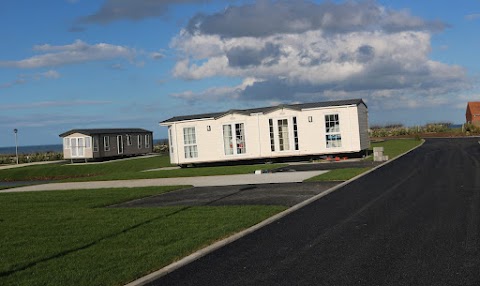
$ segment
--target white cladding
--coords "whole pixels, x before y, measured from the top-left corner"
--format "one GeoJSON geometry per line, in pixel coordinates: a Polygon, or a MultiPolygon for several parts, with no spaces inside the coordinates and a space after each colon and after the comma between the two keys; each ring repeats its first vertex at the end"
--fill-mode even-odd
{"type": "Polygon", "coordinates": [[[285,107],[266,113],[258,113],[247,115],[233,112],[218,118],[210,118],[160,123],[169,128],[170,156],[172,164],[184,164],[280,157],[329,154],[358,152],[368,148],[370,144],[368,133],[368,111],[364,103],[348,105],[325,107],[298,110],[285,107]],[[223,125],[229,125],[233,127],[233,147],[237,151],[232,153],[226,151],[230,142],[223,130],[230,128],[223,125]],[[326,128],[326,116],[333,121],[334,128],[326,128]],[[270,122],[273,123],[273,152],[270,122]],[[188,138],[184,138],[184,130],[188,130],[188,138]],[[239,127],[237,131],[244,131],[235,135],[235,127],[239,127]],[[327,143],[327,138],[339,141],[327,143]],[[191,133],[193,127],[195,135],[193,139],[191,133]],[[235,142],[237,135],[242,139],[235,142]]]}

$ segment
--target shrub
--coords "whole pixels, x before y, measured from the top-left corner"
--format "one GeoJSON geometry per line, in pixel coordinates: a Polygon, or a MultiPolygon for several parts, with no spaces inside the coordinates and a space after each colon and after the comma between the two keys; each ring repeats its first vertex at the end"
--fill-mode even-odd
{"type": "MultiPolygon", "coordinates": [[[[63,153],[61,152],[35,152],[37,153],[25,154],[20,154],[18,155],[18,159],[19,163],[26,163],[46,161],[51,161],[62,160],[63,158],[63,153]]],[[[16,155],[14,154],[1,154],[0,157],[0,164],[12,164],[16,163],[16,155]]]]}
{"type": "Polygon", "coordinates": [[[164,143],[160,143],[162,144],[157,144],[153,146],[153,152],[158,153],[168,153],[169,151],[169,147],[168,143],[166,144],[164,143]]]}

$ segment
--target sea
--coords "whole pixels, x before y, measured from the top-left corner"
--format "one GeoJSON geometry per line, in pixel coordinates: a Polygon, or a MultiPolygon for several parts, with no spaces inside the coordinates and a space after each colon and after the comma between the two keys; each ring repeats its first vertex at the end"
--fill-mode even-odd
{"type": "MultiPolygon", "coordinates": [[[[21,154],[46,153],[44,152],[62,152],[63,146],[60,144],[54,144],[52,145],[45,145],[23,146],[18,146],[18,153],[21,154]]],[[[0,154],[15,154],[16,151],[14,146],[12,147],[0,147],[0,154]]]]}
{"type": "MultiPolygon", "coordinates": [[[[18,146],[18,153],[21,154],[32,154],[36,153],[57,152],[62,152],[63,150],[63,145],[61,144],[53,144],[51,145],[44,145],[22,146],[18,146]]],[[[0,147],[0,154],[5,154],[9,155],[11,154],[15,154],[15,146],[11,147],[0,147]]],[[[169,141],[166,139],[154,139],[153,141],[154,145],[158,144],[162,144],[169,141]]]]}

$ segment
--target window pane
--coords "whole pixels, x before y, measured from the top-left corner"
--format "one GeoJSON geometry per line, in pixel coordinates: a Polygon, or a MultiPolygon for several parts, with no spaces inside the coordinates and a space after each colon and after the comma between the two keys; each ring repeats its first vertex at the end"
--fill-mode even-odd
{"type": "Polygon", "coordinates": [[[109,141],[110,141],[108,136],[105,136],[104,139],[104,149],[105,151],[109,151],[110,150],[109,141]]]}
{"type": "Polygon", "coordinates": [[[326,135],[326,147],[329,148],[342,147],[341,138],[339,120],[339,115],[337,114],[333,114],[331,115],[325,115],[326,135]]]}
{"type": "Polygon", "coordinates": [[[91,137],[85,137],[85,148],[91,148],[91,137]]]}
{"type": "Polygon", "coordinates": [[[195,131],[195,127],[188,127],[183,129],[184,141],[184,152],[185,158],[194,158],[198,157],[198,153],[197,149],[195,131]]]}
{"type": "Polygon", "coordinates": [[[223,125],[223,131],[224,147],[224,151],[225,155],[232,155],[233,153],[233,142],[232,129],[231,125],[223,125]]]}
{"type": "Polygon", "coordinates": [[[282,120],[278,120],[278,129],[279,147],[280,151],[289,150],[289,143],[288,124],[288,120],[286,119],[280,119],[282,120]]]}
{"type": "Polygon", "coordinates": [[[294,136],[295,150],[299,150],[298,137],[298,132],[297,121],[296,117],[293,117],[293,126],[294,136]]]}
{"type": "Polygon", "coordinates": [[[84,142],[84,138],[78,138],[78,146],[77,144],[78,148],[77,147],[78,151],[78,156],[83,156],[84,146],[85,148],[84,142]]]}
{"type": "Polygon", "coordinates": [[[269,119],[269,125],[270,135],[271,151],[274,152],[275,150],[274,133],[273,120],[271,119],[269,119]]]}
{"type": "Polygon", "coordinates": [[[150,137],[147,133],[145,136],[145,148],[149,148],[150,146],[150,137]]]}
{"type": "Polygon", "coordinates": [[[96,135],[93,139],[93,152],[98,152],[99,144],[99,137],[97,136],[96,135]]]}
{"type": "Polygon", "coordinates": [[[244,154],[246,151],[245,141],[244,130],[244,124],[242,123],[238,124],[235,124],[236,136],[236,144],[237,154],[244,154]]]}

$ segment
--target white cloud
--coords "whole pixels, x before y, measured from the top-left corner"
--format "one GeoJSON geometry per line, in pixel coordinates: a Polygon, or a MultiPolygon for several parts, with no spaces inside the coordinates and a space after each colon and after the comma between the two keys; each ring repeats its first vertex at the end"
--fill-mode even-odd
{"type": "Polygon", "coordinates": [[[437,62],[430,61],[428,57],[430,50],[430,34],[423,32],[403,32],[391,34],[376,32],[358,32],[339,35],[330,38],[324,37],[321,31],[311,31],[299,34],[279,35],[262,38],[249,38],[217,39],[208,43],[207,47],[214,45],[218,46],[223,52],[203,58],[202,46],[197,46],[202,35],[188,36],[183,41],[177,38],[174,47],[183,52],[186,58],[177,62],[173,70],[174,76],[189,79],[200,79],[217,76],[245,77],[250,76],[261,78],[283,78],[291,84],[339,84],[354,77],[362,77],[375,76],[376,82],[380,79],[391,80],[391,76],[398,76],[398,81],[405,80],[419,73],[427,73],[434,77],[449,74],[453,76],[462,76],[462,69],[441,64],[437,62]],[[275,46],[276,52],[262,53],[268,45],[275,46]],[[231,64],[235,55],[235,62],[242,62],[246,64],[231,64]],[[388,68],[389,75],[382,74],[388,68]]]}
{"type": "Polygon", "coordinates": [[[241,96],[241,94],[247,87],[251,86],[256,82],[260,82],[263,80],[252,78],[245,78],[241,84],[234,86],[212,87],[200,92],[194,92],[190,90],[179,93],[174,93],[170,95],[174,97],[184,99],[189,101],[210,100],[224,100],[235,99],[241,96]]]}
{"type": "Polygon", "coordinates": [[[159,52],[152,52],[151,54],[150,52],[150,57],[155,60],[157,60],[161,59],[165,57],[165,55],[159,52]]]}
{"type": "Polygon", "coordinates": [[[29,69],[30,68],[38,68],[60,66],[71,64],[97,61],[101,61],[120,58],[132,61],[135,58],[136,52],[135,50],[124,46],[118,46],[105,43],[100,43],[91,45],[80,40],[77,40],[73,43],[68,45],[54,46],[47,44],[34,46],[33,50],[42,54],[33,56],[29,58],[17,61],[0,61],[0,67],[9,67],[29,69]]]}
{"type": "MultiPolygon", "coordinates": [[[[463,67],[446,64],[430,59],[432,33],[442,30],[446,25],[440,22],[429,21],[413,16],[408,11],[391,11],[371,1],[342,4],[316,4],[305,1],[297,1],[294,5],[289,2],[264,1],[259,4],[239,6],[217,14],[196,16],[171,42],[171,47],[178,52],[178,60],[172,71],[173,76],[190,80],[200,80],[213,77],[252,78],[262,79],[240,89],[231,86],[233,96],[240,99],[272,101],[277,100],[288,101],[328,99],[352,97],[362,97],[374,100],[404,96],[409,93],[413,96],[438,97],[470,88],[466,72],[463,67]],[[253,17],[240,15],[256,15],[254,22],[258,24],[270,20],[280,24],[273,31],[261,25],[250,26],[247,20],[253,17]],[[268,15],[276,9],[284,12],[285,24],[280,18],[268,15]],[[331,22],[339,15],[351,15],[351,19],[338,22],[331,22]],[[294,28],[285,23],[295,23],[294,28]]],[[[218,91],[227,97],[228,88],[220,90],[216,88],[196,93],[191,91],[173,95],[186,99],[202,97],[217,100],[219,96],[208,96],[218,91]]],[[[410,100],[408,106],[414,108],[417,104],[415,100],[410,100]]]]}

